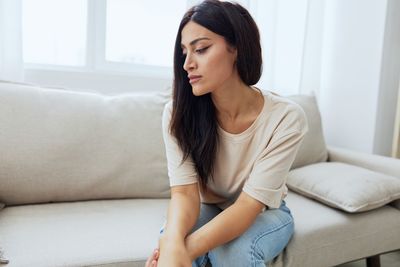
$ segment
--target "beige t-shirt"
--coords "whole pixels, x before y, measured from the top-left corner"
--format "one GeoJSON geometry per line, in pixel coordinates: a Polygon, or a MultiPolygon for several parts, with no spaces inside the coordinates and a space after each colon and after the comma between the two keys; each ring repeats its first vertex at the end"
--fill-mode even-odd
{"type": "MultiPolygon", "coordinates": [[[[304,135],[308,130],[308,126],[306,116],[303,110],[297,103],[269,91],[264,91],[264,105],[261,112],[251,126],[241,133],[237,134],[228,133],[218,126],[218,131],[220,138],[217,151],[214,174],[214,180],[209,179],[206,194],[200,189],[201,203],[213,203],[223,209],[229,207],[237,198],[242,191],[263,203],[269,208],[280,208],[281,200],[286,197],[288,190],[286,184],[287,175],[302,141],[304,135]]],[[[194,164],[190,157],[182,163],[182,151],[178,146],[175,138],[170,134],[169,129],[172,107],[172,100],[166,104],[163,114],[163,134],[166,150],[170,186],[185,185],[198,182],[198,176],[195,170],[194,164]]]]}

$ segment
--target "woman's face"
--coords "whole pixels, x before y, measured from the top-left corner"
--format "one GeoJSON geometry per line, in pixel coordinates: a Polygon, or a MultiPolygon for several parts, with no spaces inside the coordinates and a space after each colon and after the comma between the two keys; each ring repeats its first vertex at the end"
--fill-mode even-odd
{"type": "Polygon", "coordinates": [[[181,44],[183,53],[186,57],[183,67],[186,72],[187,72],[189,81],[192,86],[193,94],[199,96],[213,91],[224,86],[224,84],[228,84],[231,79],[237,79],[238,75],[234,64],[237,54],[235,49],[229,46],[223,37],[192,21],[189,21],[184,27],[181,32],[182,40],[181,44]]]}

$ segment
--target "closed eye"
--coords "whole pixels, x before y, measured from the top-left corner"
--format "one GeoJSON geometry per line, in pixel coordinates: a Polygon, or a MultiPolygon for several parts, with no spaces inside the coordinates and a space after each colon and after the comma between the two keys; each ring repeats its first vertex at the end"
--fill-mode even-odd
{"type": "MultiPolygon", "coordinates": [[[[207,50],[207,49],[211,47],[211,45],[209,45],[209,46],[199,49],[194,50],[194,52],[198,54],[202,54],[206,52],[207,50]]],[[[182,55],[183,58],[187,56],[187,53],[183,52],[182,55]]]]}
{"type": "Polygon", "coordinates": [[[196,49],[195,52],[199,54],[203,54],[205,51],[206,53],[206,51],[210,46],[207,47],[199,49],[196,49]]]}

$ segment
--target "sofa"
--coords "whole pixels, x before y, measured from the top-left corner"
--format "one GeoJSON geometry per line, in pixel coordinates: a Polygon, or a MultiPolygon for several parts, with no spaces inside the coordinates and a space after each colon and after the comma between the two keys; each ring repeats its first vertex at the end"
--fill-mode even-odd
{"type": "MultiPolygon", "coordinates": [[[[112,95],[0,81],[0,236],[1,266],[24,266],[144,266],[146,259],[157,245],[160,229],[166,217],[170,194],[167,166],[161,128],[161,118],[164,106],[171,97],[171,90],[112,95]]],[[[287,247],[268,266],[299,266],[309,267],[334,266],[366,257],[368,266],[379,266],[379,254],[400,250],[400,160],[326,145],[323,135],[321,120],[315,95],[287,96],[303,108],[307,116],[309,128],[287,178],[289,191],[285,200],[292,213],[295,223],[295,232],[287,247]]]]}

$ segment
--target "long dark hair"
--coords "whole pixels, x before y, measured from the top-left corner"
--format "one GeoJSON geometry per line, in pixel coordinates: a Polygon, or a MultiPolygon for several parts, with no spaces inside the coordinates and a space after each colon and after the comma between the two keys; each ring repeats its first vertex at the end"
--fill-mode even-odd
{"type": "Polygon", "coordinates": [[[219,140],[215,106],[212,101],[210,93],[200,96],[194,96],[186,72],[183,68],[185,59],[181,47],[181,31],[190,20],[223,37],[228,44],[237,49],[236,67],[241,80],[248,85],[254,85],[260,79],[262,68],[262,58],[259,32],[255,22],[247,10],[237,3],[223,2],[216,0],[206,0],[188,10],[182,18],[178,31],[175,44],[174,57],[173,106],[170,128],[171,134],[176,137],[178,144],[184,155],[182,162],[191,156],[200,180],[201,187],[205,191],[209,178],[213,179],[214,164],[219,140]]]}

